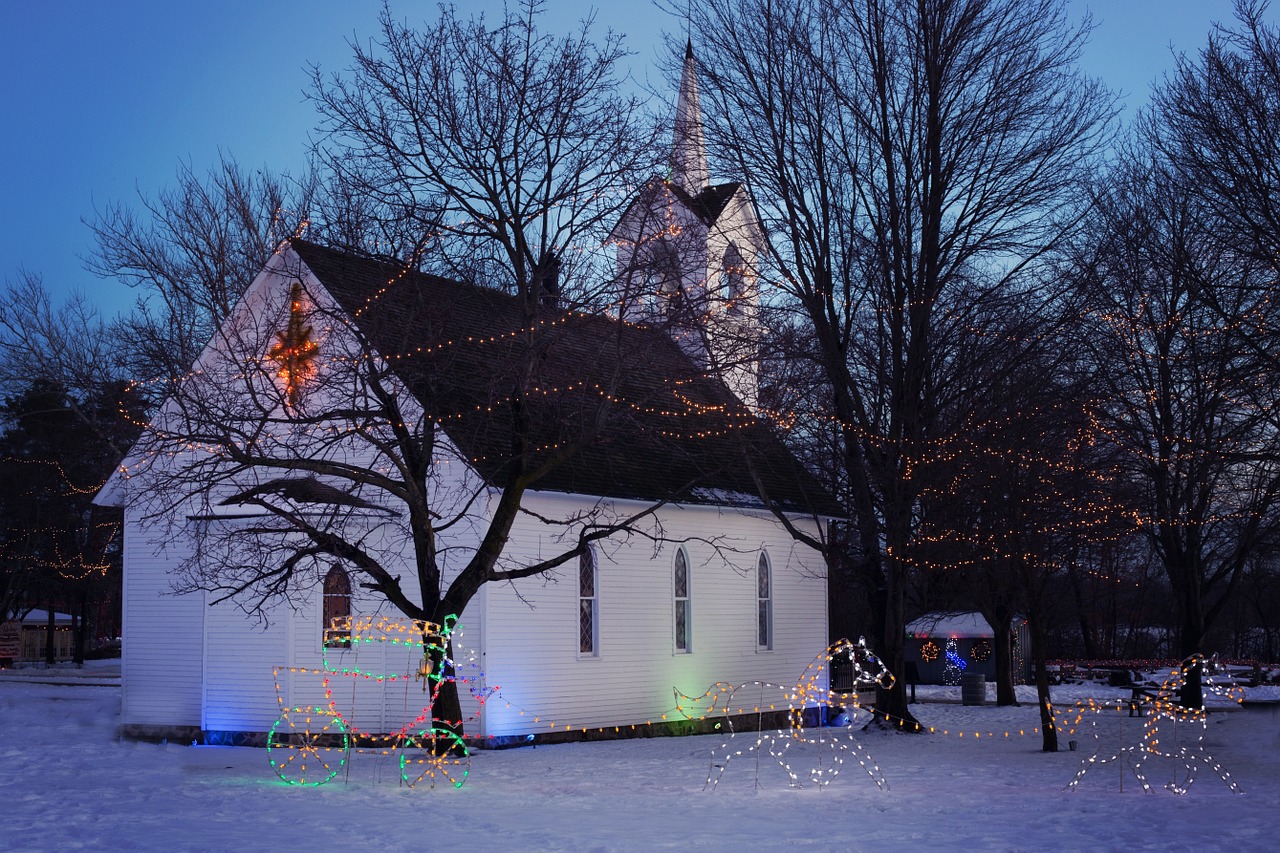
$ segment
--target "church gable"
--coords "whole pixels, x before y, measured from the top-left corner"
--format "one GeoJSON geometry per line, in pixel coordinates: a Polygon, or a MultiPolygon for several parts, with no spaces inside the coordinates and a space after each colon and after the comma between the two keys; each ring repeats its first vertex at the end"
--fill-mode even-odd
{"type": "Polygon", "coordinates": [[[745,187],[736,182],[710,185],[695,62],[691,46],[687,46],[673,125],[670,171],[666,179],[655,179],[641,189],[611,234],[616,253],[616,300],[619,316],[628,322],[641,323],[665,330],[691,361],[719,376],[737,398],[755,412],[758,394],[758,262],[767,242],[745,187]]]}
{"type": "Polygon", "coordinates": [[[147,428],[97,498],[101,504],[127,504],[130,481],[137,479],[153,492],[165,479],[164,471],[188,471],[213,447],[237,448],[221,466],[241,470],[235,477],[209,470],[209,484],[198,492],[203,499],[188,501],[187,513],[208,514],[229,494],[259,485],[252,457],[291,459],[359,458],[361,452],[349,442],[336,442],[317,425],[368,403],[369,388],[358,380],[358,364],[377,354],[365,352],[357,327],[287,242],[276,251],[199,356],[175,392],[161,404],[147,428]]]}

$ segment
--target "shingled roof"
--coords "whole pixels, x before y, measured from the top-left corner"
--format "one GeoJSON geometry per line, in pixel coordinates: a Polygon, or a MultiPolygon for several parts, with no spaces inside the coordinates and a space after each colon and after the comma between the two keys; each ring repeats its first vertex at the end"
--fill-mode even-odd
{"type": "Polygon", "coordinates": [[[679,186],[669,180],[654,178],[642,187],[628,205],[615,228],[615,235],[637,205],[649,205],[657,194],[668,192],[679,203],[690,210],[708,229],[716,223],[727,207],[729,202],[742,186],[738,181],[705,187],[696,196],[692,196],[679,186]]]}
{"type": "Polygon", "coordinates": [[[742,185],[738,181],[704,187],[696,196],[691,196],[676,184],[667,184],[675,196],[695,213],[708,226],[714,225],[725,209],[729,201],[742,185]]]}
{"type": "Polygon", "coordinates": [[[295,252],[381,354],[388,358],[405,384],[484,478],[501,485],[513,454],[516,412],[510,399],[521,370],[531,370],[535,393],[523,399],[518,416],[526,418],[535,462],[542,462],[569,448],[577,448],[530,487],[537,490],[650,501],[661,500],[719,505],[758,506],[762,503],[747,464],[747,453],[769,499],[786,510],[836,516],[840,508],[769,430],[759,423],[719,380],[705,374],[660,330],[623,324],[611,318],[557,309],[542,309],[535,335],[528,335],[518,299],[502,292],[414,272],[394,263],[354,255],[294,239],[295,252]]]}

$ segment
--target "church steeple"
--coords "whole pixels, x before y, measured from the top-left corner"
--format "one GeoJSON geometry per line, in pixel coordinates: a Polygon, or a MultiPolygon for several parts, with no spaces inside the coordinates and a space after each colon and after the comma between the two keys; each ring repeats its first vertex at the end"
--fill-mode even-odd
{"type": "Polygon", "coordinates": [[[644,185],[612,230],[610,238],[616,249],[617,314],[624,320],[663,328],[697,367],[718,373],[730,390],[751,409],[758,405],[759,342],[757,263],[767,243],[746,189],[739,181],[710,185],[695,58],[690,39],[686,47],[676,106],[669,171],[644,185]]]}
{"type": "Polygon", "coordinates": [[[696,73],[696,66],[691,41],[687,43],[676,107],[671,160],[671,182],[682,189],[691,196],[697,196],[709,183],[709,178],[696,73]]]}

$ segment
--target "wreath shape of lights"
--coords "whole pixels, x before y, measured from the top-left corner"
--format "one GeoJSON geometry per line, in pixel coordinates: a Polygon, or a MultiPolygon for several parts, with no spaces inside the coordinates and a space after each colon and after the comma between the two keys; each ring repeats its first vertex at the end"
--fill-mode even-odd
{"type": "Polygon", "coordinates": [[[938,659],[940,652],[939,646],[930,639],[921,646],[920,653],[922,660],[926,662],[932,662],[938,659]]]}
{"type": "Polygon", "coordinates": [[[992,645],[986,640],[980,640],[971,648],[971,655],[974,660],[982,662],[990,659],[992,654],[992,645]]]}

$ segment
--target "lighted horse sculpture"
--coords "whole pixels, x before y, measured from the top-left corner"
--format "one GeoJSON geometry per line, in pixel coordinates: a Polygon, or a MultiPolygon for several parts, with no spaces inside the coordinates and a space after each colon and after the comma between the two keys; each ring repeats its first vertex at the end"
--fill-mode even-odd
{"type": "MultiPolygon", "coordinates": [[[[832,644],[812,661],[794,687],[756,681],[735,685],[718,681],[696,699],[674,689],[678,710],[690,719],[705,719],[715,714],[723,715],[730,736],[712,755],[705,787],[716,788],[731,759],[746,755],[756,755],[756,785],[759,786],[759,756],[766,752],[788,775],[792,786],[801,787],[803,776],[820,787],[828,784],[838,775],[846,757],[852,755],[882,791],[889,786],[878,766],[849,730],[852,722],[836,730],[820,727],[806,728],[805,711],[818,712],[830,706],[848,704],[846,699],[828,688],[832,660],[847,659],[853,669],[849,688],[877,686],[891,688],[895,677],[860,637],[856,645],[845,638],[832,644]],[[740,748],[735,747],[734,714],[756,713],[758,735],[754,742],[740,748]],[[787,713],[789,725],[786,729],[764,730],[764,714],[787,713]],[[792,768],[792,752],[806,757],[812,763],[805,771],[792,768]]],[[[855,695],[853,709],[858,708],[855,695]]]]}
{"type": "Polygon", "coordinates": [[[1214,677],[1225,672],[1215,656],[1207,659],[1198,654],[1187,658],[1169,676],[1151,697],[1113,704],[1099,703],[1089,700],[1073,705],[1074,719],[1059,727],[1071,731],[1089,714],[1095,745],[1094,753],[1084,760],[1066,790],[1074,790],[1088,771],[1095,766],[1126,761],[1145,792],[1152,790],[1143,767],[1151,758],[1164,758],[1182,762],[1187,775],[1180,781],[1175,777],[1163,787],[1176,794],[1186,795],[1201,765],[1213,770],[1232,792],[1243,793],[1225,769],[1204,750],[1203,738],[1208,726],[1207,712],[1202,708],[1188,708],[1179,704],[1180,692],[1192,668],[1199,667],[1202,671],[1204,692],[1237,702],[1241,701],[1242,693],[1238,687],[1215,682],[1214,677]],[[1100,756],[1099,715],[1104,710],[1120,710],[1127,707],[1141,711],[1144,719],[1141,735],[1137,742],[1119,748],[1113,753],[1100,756]],[[1191,728],[1194,742],[1178,744],[1183,728],[1191,728]]]}

